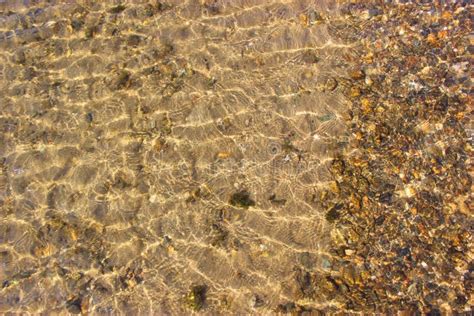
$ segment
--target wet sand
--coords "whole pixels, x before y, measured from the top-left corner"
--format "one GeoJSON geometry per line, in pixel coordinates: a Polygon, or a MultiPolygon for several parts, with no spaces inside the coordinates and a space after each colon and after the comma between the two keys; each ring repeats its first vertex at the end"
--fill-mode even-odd
{"type": "MultiPolygon", "coordinates": [[[[0,312],[61,314],[231,314],[322,313],[348,311],[383,312],[468,312],[472,285],[472,215],[469,209],[471,183],[468,127],[471,102],[467,96],[465,61],[468,51],[448,53],[444,63],[457,65],[459,88],[444,92],[452,108],[417,116],[396,98],[414,103],[443,104],[444,97],[420,86],[436,87],[441,70],[421,56],[443,53],[421,45],[419,56],[378,40],[406,36],[398,27],[416,15],[423,17],[433,14],[427,4],[394,4],[387,6],[362,1],[355,5],[336,1],[275,0],[181,1],[107,1],[0,2],[0,31],[0,207],[0,312]],[[425,66],[432,66],[431,81],[417,82],[425,66]],[[421,69],[403,70],[411,62],[421,69]],[[400,71],[392,71],[396,59],[400,71]],[[413,54],[420,60],[403,59],[413,54]],[[434,99],[419,99],[422,93],[434,99]]],[[[437,10],[442,21],[444,12],[452,12],[450,36],[466,39],[465,19],[464,5],[459,4],[437,10]]],[[[418,40],[433,43],[428,33],[418,40]]],[[[435,44],[442,48],[453,44],[447,41],[435,44]]],[[[444,40],[439,29],[434,40],[444,40]]]]}

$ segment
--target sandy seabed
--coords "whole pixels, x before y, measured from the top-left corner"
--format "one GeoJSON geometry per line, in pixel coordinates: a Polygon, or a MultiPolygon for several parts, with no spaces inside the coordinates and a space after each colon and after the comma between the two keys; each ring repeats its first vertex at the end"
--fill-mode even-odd
{"type": "MultiPolygon", "coordinates": [[[[167,1],[0,1],[0,168],[0,312],[60,314],[70,313],[143,315],[148,314],[184,315],[194,312],[212,315],[227,314],[321,313],[357,309],[346,292],[359,282],[352,268],[347,273],[333,249],[334,240],[349,239],[334,227],[343,204],[326,204],[325,198],[337,199],[342,181],[335,180],[334,158],[346,152],[354,135],[350,128],[352,96],[359,97],[355,83],[366,76],[350,68],[361,60],[359,40],[346,35],[352,32],[343,5],[337,1],[281,0],[233,0],[219,1],[167,1]],[[353,282],[339,281],[339,273],[353,282]]],[[[342,256],[350,256],[357,252],[346,247],[342,256]]],[[[361,310],[381,310],[371,303],[361,310]]],[[[367,20],[382,13],[369,10],[367,20]]]]}

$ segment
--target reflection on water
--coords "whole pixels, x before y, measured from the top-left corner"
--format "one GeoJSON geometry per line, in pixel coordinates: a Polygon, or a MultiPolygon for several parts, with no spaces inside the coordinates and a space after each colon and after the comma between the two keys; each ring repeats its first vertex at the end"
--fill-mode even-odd
{"type": "MultiPolygon", "coordinates": [[[[351,100],[365,93],[358,81],[368,84],[363,71],[351,68],[361,60],[358,37],[363,36],[363,21],[357,30],[337,0],[171,1],[85,2],[54,1],[0,2],[0,73],[0,152],[1,156],[0,197],[2,219],[0,227],[0,311],[111,314],[185,314],[195,311],[209,314],[332,311],[355,308],[353,299],[359,275],[349,263],[335,258],[334,241],[348,240],[347,231],[334,230],[334,223],[346,209],[344,203],[351,200],[345,188],[352,186],[337,176],[352,167],[334,158],[346,151],[353,137],[351,100]]],[[[341,248],[347,261],[355,251],[341,248]]],[[[357,181],[357,191],[365,184],[357,181]]],[[[379,13],[368,10],[369,17],[379,13]]]]}

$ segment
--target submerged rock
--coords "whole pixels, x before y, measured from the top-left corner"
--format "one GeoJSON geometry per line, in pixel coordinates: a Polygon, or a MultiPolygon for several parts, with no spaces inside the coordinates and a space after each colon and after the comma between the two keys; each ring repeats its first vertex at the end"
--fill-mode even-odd
{"type": "Polygon", "coordinates": [[[253,201],[250,197],[250,193],[244,190],[232,194],[232,195],[229,201],[231,205],[244,208],[248,208],[255,205],[255,201],[253,201]]]}
{"type": "Polygon", "coordinates": [[[192,287],[186,298],[187,303],[190,308],[196,311],[198,311],[202,309],[205,305],[208,288],[206,285],[198,285],[192,287]]]}
{"type": "Polygon", "coordinates": [[[345,295],[339,299],[349,310],[366,311],[370,305],[375,312],[388,313],[406,308],[406,302],[413,302],[413,313],[443,314],[463,311],[467,305],[468,287],[460,281],[469,261],[456,260],[458,253],[468,257],[473,251],[467,251],[469,240],[459,238],[467,233],[466,227],[456,224],[463,208],[456,201],[467,199],[466,192],[460,187],[469,188],[472,182],[464,160],[453,163],[453,152],[448,144],[460,144],[471,153],[473,149],[467,144],[463,124],[452,118],[465,117],[469,100],[467,93],[457,81],[465,74],[457,65],[467,59],[461,51],[453,52],[452,46],[460,47],[469,40],[464,36],[469,28],[463,21],[467,21],[465,10],[458,4],[441,5],[437,9],[430,0],[419,6],[413,1],[375,5],[357,0],[350,10],[357,28],[363,25],[360,35],[364,38],[371,38],[360,49],[361,58],[348,73],[353,85],[346,91],[352,105],[349,121],[355,153],[338,156],[331,165],[331,172],[340,189],[331,199],[327,198],[324,202],[327,208],[326,220],[333,223],[333,267],[343,264],[341,280],[335,279],[337,291],[345,295]],[[393,282],[389,285],[378,280],[381,275],[390,275],[393,282]],[[360,276],[359,262],[366,264],[360,276]],[[449,67],[459,70],[456,75],[448,71],[449,67]],[[374,276],[365,281],[365,273],[374,276]],[[454,298],[457,294],[462,298],[457,302],[454,298]],[[360,80],[371,78],[362,85],[360,80]],[[419,283],[413,283],[415,274],[419,283]]]}

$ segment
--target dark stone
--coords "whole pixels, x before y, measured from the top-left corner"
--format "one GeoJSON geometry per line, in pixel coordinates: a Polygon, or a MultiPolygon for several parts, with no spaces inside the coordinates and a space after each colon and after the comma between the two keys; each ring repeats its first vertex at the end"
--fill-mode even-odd
{"type": "Polygon", "coordinates": [[[130,35],[127,40],[127,44],[128,46],[137,47],[140,43],[142,38],[138,35],[137,35],[133,34],[135,35],[130,35]]]}
{"type": "Polygon", "coordinates": [[[208,289],[206,285],[197,285],[199,286],[194,286],[191,290],[191,292],[188,297],[189,298],[189,302],[192,308],[197,311],[201,310],[204,306],[206,301],[206,297],[207,291],[208,289]]]}
{"type": "Polygon", "coordinates": [[[326,213],[326,218],[329,222],[333,222],[339,218],[341,214],[340,213],[341,208],[342,210],[343,204],[341,203],[339,203],[335,205],[326,213]]]}
{"type": "Polygon", "coordinates": [[[25,69],[24,74],[24,80],[30,81],[31,80],[37,76],[37,72],[31,67],[29,67],[25,69]]]}
{"type": "Polygon", "coordinates": [[[144,7],[144,12],[146,16],[151,17],[158,11],[152,6],[154,5],[148,4],[144,7]]]}
{"type": "Polygon", "coordinates": [[[126,8],[126,6],[122,5],[118,5],[114,7],[109,10],[109,13],[116,14],[123,12],[126,8]]]}
{"type": "Polygon", "coordinates": [[[211,15],[215,15],[220,13],[221,11],[221,9],[218,3],[216,2],[213,3],[205,5],[206,8],[208,13],[211,15]]]}
{"type": "Polygon", "coordinates": [[[81,312],[81,302],[82,302],[81,298],[75,298],[70,300],[66,302],[68,312],[72,313],[73,314],[80,314],[81,312]]]}
{"type": "Polygon", "coordinates": [[[447,96],[445,94],[436,105],[436,109],[441,112],[444,113],[448,110],[449,104],[449,100],[447,96]]]}
{"type": "Polygon", "coordinates": [[[390,204],[392,201],[393,193],[391,192],[384,192],[386,193],[382,193],[379,198],[379,201],[384,204],[390,204]]]}
{"type": "Polygon", "coordinates": [[[117,77],[113,80],[111,89],[112,88],[114,90],[118,90],[126,87],[129,85],[130,77],[130,73],[126,71],[121,71],[117,77]]]}
{"type": "Polygon", "coordinates": [[[99,31],[99,30],[98,26],[91,26],[85,30],[85,37],[88,39],[93,38],[99,31]]]}
{"type": "Polygon", "coordinates": [[[23,50],[19,50],[18,52],[14,54],[13,58],[13,62],[20,64],[25,64],[26,60],[26,56],[23,50]]]}
{"type": "Polygon", "coordinates": [[[345,169],[345,162],[341,159],[334,159],[332,163],[332,168],[337,174],[341,175],[344,173],[345,169]]]}
{"type": "Polygon", "coordinates": [[[119,175],[115,177],[115,180],[112,186],[115,188],[122,190],[127,188],[131,186],[131,184],[121,175],[119,175]]]}
{"type": "Polygon", "coordinates": [[[211,229],[213,237],[211,243],[211,245],[216,246],[224,246],[226,243],[229,234],[227,230],[219,225],[220,224],[211,224],[211,229]]]}
{"type": "Polygon", "coordinates": [[[285,199],[279,199],[275,196],[277,195],[273,193],[269,198],[269,201],[274,204],[283,205],[288,201],[285,199]]]}
{"type": "Polygon", "coordinates": [[[170,244],[172,241],[172,239],[168,236],[166,234],[163,238],[165,244],[170,244]]]}
{"type": "Polygon", "coordinates": [[[278,305],[278,311],[282,313],[289,313],[295,310],[296,310],[296,304],[293,302],[289,302],[287,303],[278,305]]]}
{"type": "Polygon", "coordinates": [[[455,303],[457,305],[462,306],[466,305],[466,304],[468,301],[466,297],[467,296],[461,295],[458,294],[456,298],[455,303]]]}
{"type": "Polygon", "coordinates": [[[311,295],[313,291],[312,286],[312,280],[311,275],[309,272],[305,271],[299,271],[296,276],[296,281],[299,287],[302,294],[307,297],[311,295]]]}
{"type": "Polygon", "coordinates": [[[73,20],[71,23],[71,25],[74,31],[77,31],[81,29],[84,24],[84,22],[82,21],[77,20],[73,20]]]}
{"type": "Polygon", "coordinates": [[[88,112],[86,115],[86,120],[88,123],[92,123],[93,119],[93,114],[92,112],[88,112]]]}
{"type": "Polygon", "coordinates": [[[398,256],[404,257],[410,254],[410,248],[408,247],[404,247],[406,248],[401,248],[398,253],[400,255],[398,256]]]}
{"type": "Polygon", "coordinates": [[[27,15],[28,16],[34,19],[35,18],[45,12],[44,11],[44,10],[40,8],[35,8],[37,9],[33,9],[28,12],[27,15]]]}
{"type": "Polygon", "coordinates": [[[430,34],[430,30],[428,28],[424,27],[423,27],[420,32],[421,35],[425,37],[426,37],[430,34]]]}
{"type": "Polygon", "coordinates": [[[438,308],[433,308],[425,315],[430,316],[441,316],[442,314],[438,308]]]}
{"type": "Polygon", "coordinates": [[[312,24],[316,22],[319,22],[324,20],[320,13],[313,10],[308,14],[309,23],[310,22],[312,24]]]}
{"type": "Polygon", "coordinates": [[[381,15],[383,13],[381,9],[377,8],[371,8],[373,9],[369,9],[369,13],[370,17],[377,16],[377,15],[381,15]]]}
{"type": "Polygon", "coordinates": [[[468,45],[468,49],[467,49],[470,54],[474,54],[474,45],[468,45]]]}
{"type": "Polygon", "coordinates": [[[263,306],[265,302],[264,301],[260,296],[256,295],[254,295],[253,298],[253,307],[258,308],[263,306]]]}
{"type": "Polygon", "coordinates": [[[255,205],[255,201],[253,201],[250,197],[250,193],[244,190],[234,193],[231,197],[229,203],[234,206],[242,207],[243,208],[247,208],[255,205]]]}
{"type": "Polygon", "coordinates": [[[375,221],[375,225],[382,225],[385,220],[385,216],[382,215],[378,217],[375,221]]]}

